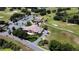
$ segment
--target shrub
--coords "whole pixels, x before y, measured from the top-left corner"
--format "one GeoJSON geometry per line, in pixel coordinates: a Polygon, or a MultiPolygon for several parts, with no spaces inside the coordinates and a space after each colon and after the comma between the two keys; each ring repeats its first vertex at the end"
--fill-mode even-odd
{"type": "Polygon", "coordinates": [[[50,14],[52,12],[49,10],[47,10],[47,13],[50,14]]]}
{"type": "Polygon", "coordinates": [[[49,50],[54,51],[73,51],[77,49],[75,48],[71,45],[67,43],[66,44],[62,44],[59,42],[55,40],[52,40],[49,45],[49,50]]]}
{"type": "Polygon", "coordinates": [[[32,25],[31,22],[27,22],[27,26],[31,26],[32,25]]]}
{"type": "Polygon", "coordinates": [[[5,11],[6,7],[0,7],[0,11],[5,11]]]}
{"type": "Polygon", "coordinates": [[[25,16],[24,14],[16,13],[14,13],[10,18],[11,21],[16,22],[21,19],[25,16]]]}
{"type": "Polygon", "coordinates": [[[21,50],[20,49],[20,47],[15,44],[11,42],[9,42],[3,39],[0,39],[0,48],[3,49],[9,48],[15,51],[21,50]]]}
{"type": "Polygon", "coordinates": [[[46,9],[41,9],[40,12],[41,17],[42,16],[46,15],[46,9]]]}
{"type": "Polygon", "coordinates": [[[61,16],[54,16],[54,20],[62,20],[64,18],[61,16]]]}

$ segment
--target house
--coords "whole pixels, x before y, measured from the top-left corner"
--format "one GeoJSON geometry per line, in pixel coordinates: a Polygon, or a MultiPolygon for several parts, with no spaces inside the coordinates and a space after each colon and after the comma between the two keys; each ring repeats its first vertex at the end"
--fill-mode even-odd
{"type": "Polygon", "coordinates": [[[36,16],[34,20],[36,22],[40,22],[42,18],[41,16],[36,16]]]}
{"type": "Polygon", "coordinates": [[[42,28],[35,24],[32,25],[27,27],[23,27],[23,30],[31,33],[41,33],[43,29],[44,28],[42,28]]]}

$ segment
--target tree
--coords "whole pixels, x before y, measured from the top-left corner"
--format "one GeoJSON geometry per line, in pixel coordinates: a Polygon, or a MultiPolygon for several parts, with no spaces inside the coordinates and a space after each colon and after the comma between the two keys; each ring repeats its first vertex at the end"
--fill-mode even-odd
{"type": "Polygon", "coordinates": [[[61,20],[63,18],[59,16],[54,16],[54,20],[61,20]]]}
{"type": "Polygon", "coordinates": [[[46,15],[46,9],[40,9],[40,15],[42,16],[46,15]]]}
{"type": "Polygon", "coordinates": [[[39,13],[40,11],[41,10],[36,7],[33,7],[31,8],[32,12],[39,13]]]}
{"type": "Polygon", "coordinates": [[[68,20],[69,23],[78,24],[79,24],[79,16],[77,15],[75,15],[69,19],[68,20]]]}
{"type": "Polygon", "coordinates": [[[59,41],[52,40],[49,45],[49,49],[52,51],[58,51],[59,50],[60,52],[61,43],[57,42],[59,41]]]}
{"type": "Polygon", "coordinates": [[[63,11],[63,8],[59,8],[58,7],[57,12],[59,12],[63,11]]]}
{"type": "Polygon", "coordinates": [[[25,16],[24,14],[16,13],[14,13],[10,18],[11,21],[16,22],[21,19],[25,16]]]}
{"type": "Polygon", "coordinates": [[[0,24],[5,24],[5,21],[0,21],[0,24]]]}
{"type": "Polygon", "coordinates": [[[10,8],[10,11],[13,11],[15,9],[10,8]]]}
{"type": "Polygon", "coordinates": [[[27,9],[22,9],[21,12],[26,13],[27,11],[27,9]]]}
{"type": "Polygon", "coordinates": [[[61,12],[57,12],[55,16],[54,15],[54,20],[56,20],[60,21],[60,20],[64,22],[66,22],[67,19],[68,21],[68,17],[69,17],[66,11],[62,12],[61,14],[61,12]]]}
{"type": "Polygon", "coordinates": [[[50,14],[52,12],[49,10],[47,10],[47,13],[50,14]]]}
{"type": "Polygon", "coordinates": [[[27,10],[26,15],[31,15],[31,13],[32,12],[28,11],[27,10]]]}
{"type": "Polygon", "coordinates": [[[61,51],[72,51],[76,50],[73,46],[67,43],[66,44],[62,44],[61,49],[61,51]]]}
{"type": "Polygon", "coordinates": [[[12,30],[16,30],[15,27],[12,27],[12,30]]]}
{"type": "Polygon", "coordinates": [[[3,39],[0,39],[0,48],[3,49],[9,48],[15,51],[21,50],[19,49],[21,48],[12,42],[9,42],[3,39]]]}
{"type": "Polygon", "coordinates": [[[32,42],[35,41],[38,37],[38,35],[28,35],[27,32],[26,32],[21,29],[17,29],[13,31],[13,35],[14,35],[22,39],[32,41],[32,42]]]}
{"type": "Polygon", "coordinates": [[[44,30],[48,30],[48,26],[46,25],[43,26],[44,30]]]}
{"type": "Polygon", "coordinates": [[[25,39],[26,39],[26,38],[28,35],[26,32],[21,29],[17,29],[13,31],[13,35],[14,35],[20,38],[25,39]]]}
{"type": "Polygon", "coordinates": [[[32,25],[31,22],[27,22],[27,26],[31,26],[32,25]]]}
{"type": "Polygon", "coordinates": [[[0,46],[2,47],[5,41],[2,39],[0,39],[0,46]]]}
{"type": "Polygon", "coordinates": [[[21,10],[21,7],[17,7],[18,10],[21,10]]]}
{"type": "Polygon", "coordinates": [[[45,46],[43,45],[48,44],[48,40],[41,40],[38,44],[41,46],[45,46]]]}
{"type": "Polygon", "coordinates": [[[65,10],[70,10],[72,8],[59,8],[58,7],[57,12],[67,11],[65,10]]]}
{"type": "Polygon", "coordinates": [[[6,7],[0,7],[0,11],[5,11],[6,7]]]}
{"type": "Polygon", "coordinates": [[[53,13],[57,12],[55,11],[57,10],[52,10],[53,13]]]}
{"type": "Polygon", "coordinates": [[[67,43],[66,44],[62,44],[59,42],[55,40],[52,40],[49,45],[49,49],[52,51],[75,51],[77,49],[75,48],[71,45],[67,43]]]}
{"type": "Polygon", "coordinates": [[[3,29],[3,27],[0,27],[0,32],[3,32],[7,30],[3,29]]]}

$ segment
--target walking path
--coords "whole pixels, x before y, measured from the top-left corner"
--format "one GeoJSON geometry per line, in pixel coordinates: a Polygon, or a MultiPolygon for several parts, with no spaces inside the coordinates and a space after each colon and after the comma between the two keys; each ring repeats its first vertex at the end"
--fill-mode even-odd
{"type": "Polygon", "coordinates": [[[79,35],[73,31],[61,28],[51,25],[47,24],[44,25],[46,25],[57,29],[69,32],[73,34],[79,35]]]}

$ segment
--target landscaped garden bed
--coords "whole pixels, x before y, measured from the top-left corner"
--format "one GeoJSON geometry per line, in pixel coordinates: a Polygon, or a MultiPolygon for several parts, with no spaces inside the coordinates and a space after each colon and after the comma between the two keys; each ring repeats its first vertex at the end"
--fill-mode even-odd
{"type": "Polygon", "coordinates": [[[13,35],[25,40],[28,40],[32,42],[36,40],[38,40],[36,39],[40,36],[38,34],[30,35],[26,34],[28,33],[26,32],[21,29],[18,29],[13,31],[13,35]]]}

